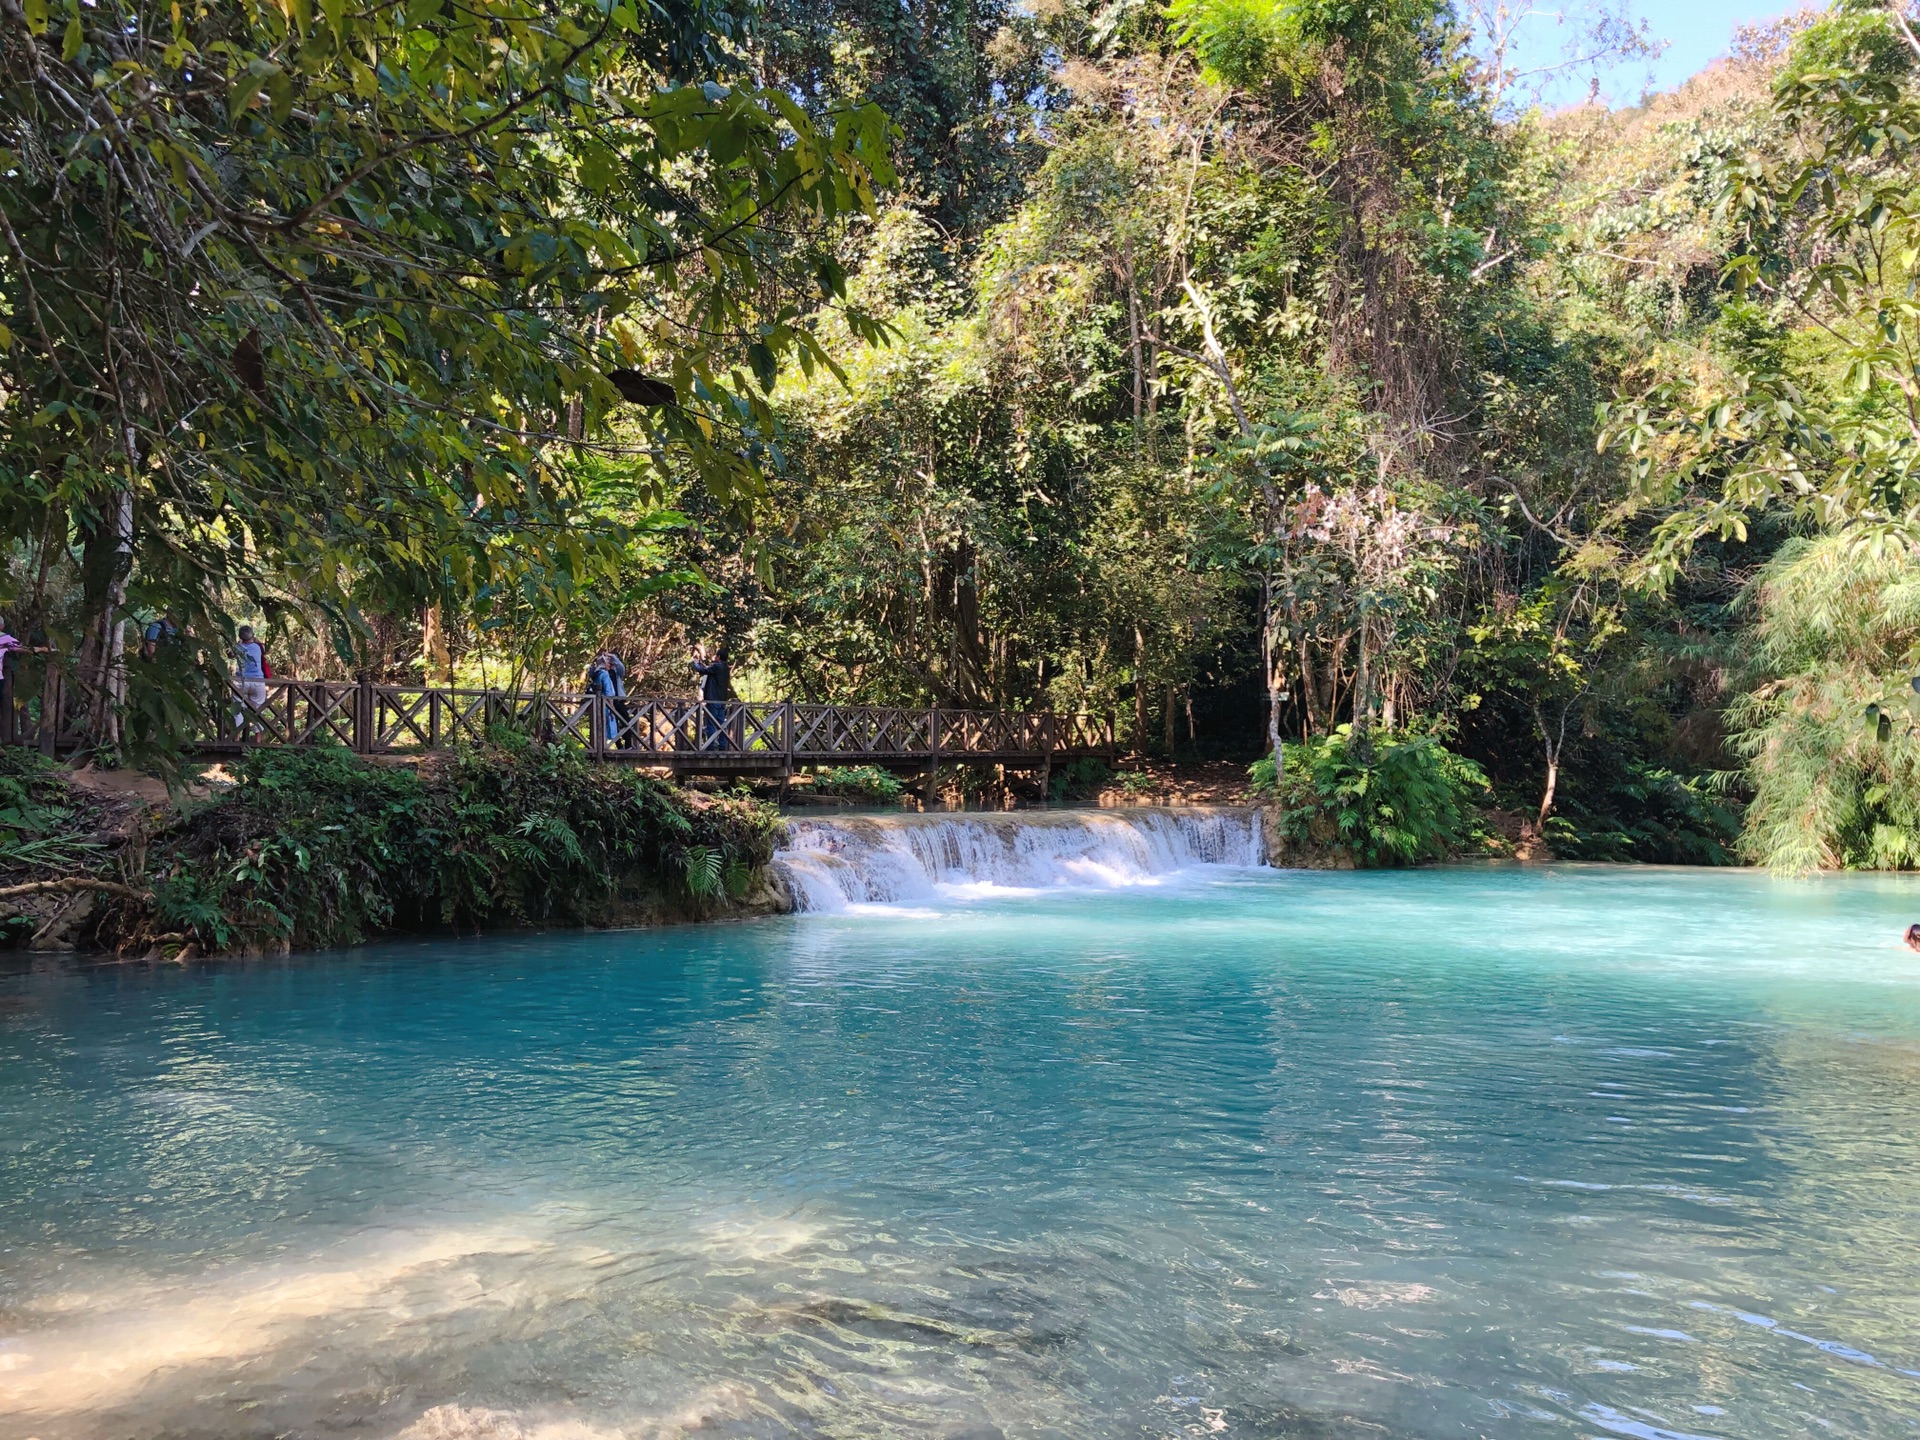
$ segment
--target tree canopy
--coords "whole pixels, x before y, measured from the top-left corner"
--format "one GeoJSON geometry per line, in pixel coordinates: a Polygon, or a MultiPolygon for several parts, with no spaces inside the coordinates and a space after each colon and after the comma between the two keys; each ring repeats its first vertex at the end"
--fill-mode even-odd
{"type": "MultiPolygon", "coordinates": [[[[0,278],[8,617],[74,657],[103,744],[180,734],[196,670],[117,665],[126,625],[171,608],[207,651],[236,616],[332,636],[312,666],[564,678],[611,634],[644,678],[689,634],[732,641],[740,683],[753,692],[906,704],[1039,705],[1111,711],[1138,752],[1290,763],[1363,787],[1374,763],[1487,780],[1493,804],[1562,853],[1589,857],[1910,865],[1920,837],[1897,796],[1913,652],[1903,602],[1915,564],[1920,388],[1914,345],[1920,38],[1901,0],[1851,0],[1738,34],[1731,54],[1676,91],[1620,106],[1531,107],[1501,9],[1439,0],[1047,0],[1043,3],[499,3],[126,5],[5,0],[0,278]]],[[[1602,4],[1581,13],[1582,60],[1647,53],[1645,33],[1602,4]]]]}
{"type": "MultiPolygon", "coordinates": [[[[470,3],[210,3],[173,7],[7,0],[0,98],[6,424],[0,490],[9,535],[28,548],[9,601],[19,624],[86,653],[80,668],[103,736],[118,702],[108,678],[122,609],[171,610],[211,639],[225,611],[298,604],[324,612],[350,654],[358,609],[439,602],[484,611],[504,592],[564,592],[623,560],[629,537],[583,507],[574,458],[587,451],[618,459],[637,494],[690,478],[742,514],[775,441],[766,394],[783,363],[830,364],[811,334],[815,308],[844,291],[841,269],[817,237],[891,180],[886,121],[871,107],[809,114],[784,93],[720,74],[725,15],[701,5],[470,3]]],[[[164,732],[166,714],[147,709],[148,733],[164,732]]],[[[134,710],[169,697],[144,686],[134,710]]]]}

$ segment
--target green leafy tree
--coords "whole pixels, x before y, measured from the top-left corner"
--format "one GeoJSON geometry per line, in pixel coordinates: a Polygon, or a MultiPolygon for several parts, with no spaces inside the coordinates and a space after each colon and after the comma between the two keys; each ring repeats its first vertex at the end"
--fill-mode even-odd
{"type": "Polygon", "coordinates": [[[1657,584],[1674,579],[1693,544],[1704,536],[1744,538],[1754,515],[1776,505],[1790,508],[1806,521],[1915,539],[1920,530],[1920,303],[1913,286],[1920,249],[1920,178],[1915,171],[1915,137],[1920,134],[1919,45],[1903,5],[1844,0],[1797,39],[1776,80],[1768,130],[1723,176],[1719,202],[1731,232],[1723,279],[1736,298],[1700,345],[1672,350],[1644,390],[1611,407],[1603,440],[1630,455],[1638,488],[1627,509],[1659,515],[1659,528],[1639,570],[1657,584]]]}
{"type": "Polygon", "coordinates": [[[1543,769],[1541,793],[1532,833],[1544,837],[1553,810],[1569,738],[1579,740],[1596,687],[1627,632],[1620,606],[1600,595],[1594,582],[1573,582],[1557,575],[1528,596],[1470,628],[1476,670],[1482,681],[1510,692],[1531,715],[1543,769]]]}
{"type": "Polygon", "coordinates": [[[1041,157],[1030,117],[1054,98],[1043,25],[1030,7],[1008,0],[761,0],[745,42],[764,83],[784,90],[812,114],[827,115],[869,104],[879,106],[899,129],[898,162],[911,196],[948,233],[975,239],[1019,202],[1024,181],[1041,157]]]}
{"type": "Polygon", "coordinates": [[[1752,791],[1743,846],[1749,858],[1790,874],[1825,868],[1912,868],[1920,864],[1920,738],[1908,701],[1911,678],[1920,667],[1920,566],[1906,547],[1832,534],[1786,544],[1756,580],[1747,600],[1755,620],[1750,634],[1752,682],[1731,709],[1735,750],[1745,760],[1744,778],[1752,791]]]}
{"type": "Polygon", "coordinates": [[[19,550],[9,606],[78,661],[95,740],[157,741],[184,727],[182,669],[124,665],[124,617],[166,608],[211,647],[229,608],[312,607],[349,635],[355,582],[372,574],[385,599],[483,606],[489,594],[564,584],[621,563],[623,532],[582,509],[571,457],[584,447],[620,457],[640,491],[688,473],[736,510],[754,499],[771,432],[766,393],[783,361],[826,362],[804,317],[842,278],[812,229],[871,205],[873,184],[890,180],[886,121],[873,109],[810,116],[782,92],[711,78],[724,69],[720,14],[699,3],[669,9],[614,0],[353,6],[342,0],[200,0],[167,10],[115,0],[0,0],[0,339],[6,364],[0,448],[0,522],[19,550]],[[67,572],[81,593],[72,614],[55,614],[47,596],[67,572]]]}

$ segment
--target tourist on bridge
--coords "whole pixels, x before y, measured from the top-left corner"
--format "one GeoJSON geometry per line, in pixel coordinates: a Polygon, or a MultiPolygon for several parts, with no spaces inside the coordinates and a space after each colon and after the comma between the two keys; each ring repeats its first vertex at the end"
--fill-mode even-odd
{"type": "Polygon", "coordinates": [[[157,659],[162,649],[177,643],[179,630],[170,611],[166,611],[145,626],[141,650],[142,658],[148,661],[157,659]]]}
{"type": "Polygon", "coordinates": [[[702,749],[728,749],[726,725],[726,703],[730,695],[730,668],[725,640],[710,654],[697,645],[692,650],[692,668],[701,679],[702,719],[700,744],[702,749]]]}
{"type": "Polygon", "coordinates": [[[638,738],[633,729],[633,714],[627,699],[627,666],[610,644],[603,652],[612,687],[612,701],[609,707],[610,713],[617,718],[617,725],[609,721],[609,742],[618,738],[622,748],[630,748],[638,744],[638,738]]]}
{"type": "MultiPolygon", "coordinates": [[[[24,642],[10,632],[4,619],[0,619],[0,694],[4,695],[6,705],[10,707],[12,700],[11,686],[16,677],[16,657],[20,655],[51,653],[51,647],[44,643],[44,633],[36,627],[30,634],[31,643],[24,642]]],[[[8,721],[0,716],[0,727],[4,727],[8,721]]]]}
{"type": "Polygon", "coordinates": [[[235,731],[243,736],[254,727],[256,715],[265,708],[267,697],[266,680],[272,675],[262,643],[258,641],[251,625],[241,625],[233,652],[236,664],[235,694],[243,704],[234,712],[235,731]]]}
{"type": "Polygon", "coordinates": [[[619,675],[624,679],[624,666],[606,649],[592,656],[586,675],[586,687],[589,694],[601,697],[606,702],[603,706],[605,738],[608,743],[614,742],[618,736],[620,719],[616,706],[616,698],[623,687],[616,687],[615,666],[619,667],[619,675]]]}

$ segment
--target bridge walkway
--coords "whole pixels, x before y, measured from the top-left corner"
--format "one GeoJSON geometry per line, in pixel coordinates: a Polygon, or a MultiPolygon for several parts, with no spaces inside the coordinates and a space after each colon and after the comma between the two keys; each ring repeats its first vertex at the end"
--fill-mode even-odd
{"type": "MultiPolygon", "coordinates": [[[[200,753],[215,757],[260,747],[340,746],[365,755],[414,755],[481,740],[494,727],[507,726],[605,762],[665,768],[684,774],[765,774],[785,777],[806,766],[869,765],[918,773],[945,764],[989,764],[1040,770],[1083,756],[1111,757],[1115,752],[1112,721],[1088,715],[960,709],[853,706],[790,701],[706,703],[682,698],[634,696],[613,699],[581,693],[278,679],[267,681],[265,703],[255,707],[237,698],[208,720],[195,745],[200,753]]],[[[55,754],[80,744],[77,711],[54,674],[31,696],[5,695],[0,707],[0,743],[30,744],[55,754]]]]}

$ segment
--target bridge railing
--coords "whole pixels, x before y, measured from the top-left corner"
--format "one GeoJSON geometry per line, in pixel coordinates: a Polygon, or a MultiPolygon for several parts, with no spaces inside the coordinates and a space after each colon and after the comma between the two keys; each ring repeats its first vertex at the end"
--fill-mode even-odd
{"type": "MultiPolygon", "coordinates": [[[[264,683],[264,699],[256,705],[234,692],[215,706],[194,738],[202,751],[228,754],[245,748],[339,746],[364,754],[418,753],[481,740],[499,726],[604,759],[735,768],[824,764],[1034,761],[1113,750],[1112,722],[1090,715],[815,704],[802,702],[712,702],[670,697],[612,697],[560,691],[521,691],[275,678],[264,683]]],[[[55,672],[10,680],[0,714],[0,743],[38,744],[47,750],[70,749],[82,739],[76,706],[55,672]]]]}

